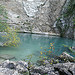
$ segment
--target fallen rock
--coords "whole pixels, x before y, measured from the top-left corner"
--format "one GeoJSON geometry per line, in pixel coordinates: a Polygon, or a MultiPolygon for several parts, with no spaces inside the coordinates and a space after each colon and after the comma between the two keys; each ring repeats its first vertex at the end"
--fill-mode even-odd
{"type": "Polygon", "coordinates": [[[71,63],[70,62],[66,63],[61,63],[55,64],[53,65],[56,72],[57,70],[59,73],[59,75],[75,75],[75,63],[71,63]]]}
{"type": "MultiPolygon", "coordinates": [[[[46,63],[46,65],[45,66],[41,65],[42,66],[33,65],[32,67],[28,69],[28,63],[24,61],[19,61],[15,62],[17,61],[11,61],[7,60],[3,62],[0,64],[0,75],[75,75],[75,63],[69,63],[71,62],[63,63],[52,64],[52,66],[50,63],[46,63]]],[[[46,60],[45,62],[47,62],[46,60]]]]}
{"type": "Polygon", "coordinates": [[[0,67],[0,75],[21,75],[21,74],[17,72],[19,71],[8,69],[9,68],[4,68],[0,67]]]}
{"type": "Polygon", "coordinates": [[[58,75],[59,73],[58,74],[54,71],[54,67],[51,65],[48,65],[44,66],[36,66],[30,69],[30,74],[33,75],[46,75],[44,74],[51,75],[58,75]]]}
{"type": "Polygon", "coordinates": [[[15,69],[16,67],[13,63],[9,63],[9,65],[8,63],[6,67],[10,69],[15,69]]]}
{"type": "MultiPolygon", "coordinates": [[[[1,67],[5,69],[5,67],[7,71],[7,69],[12,70],[13,70],[23,75],[24,74],[29,75],[29,72],[27,68],[28,67],[28,63],[23,61],[17,61],[19,62],[13,61],[11,61],[7,60],[3,62],[0,64],[0,68],[1,67]]],[[[16,74],[12,74],[8,73],[11,75],[18,75],[16,74]]]]}
{"type": "Polygon", "coordinates": [[[65,52],[64,52],[58,57],[65,62],[66,61],[74,62],[74,58],[67,53],[65,52]]]}

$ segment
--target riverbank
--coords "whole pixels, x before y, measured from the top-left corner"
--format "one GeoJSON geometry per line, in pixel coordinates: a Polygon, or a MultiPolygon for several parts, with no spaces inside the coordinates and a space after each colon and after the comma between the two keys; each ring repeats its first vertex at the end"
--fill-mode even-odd
{"type": "Polygon", "coordinates": [[[30,68],[28,68],[28,63],[24,61],[18,61],[18,62],[6,60],[7,61],[2,62],[0,65],[0,75],[74,75],[75,73],[75,63],[68,62],[64,63],[60,63],[54,64],[52,65],[47,63],[45,66],[41,65],[42,66],[36,66],[34,65],[30,68]]]}
{"type": "Polygon", "coordinates": [[[27,31],[20,31],[22,30],[16,32],[21,33],[25,33],[34,34],[43,35],[47,35],[56,36],[60,36],[60,34],[47,32],[37,32],[33,31],[35,32],[27,31]]]}
{"type": "Polygon", "coordinates": [[[75,75],[75,62],[73,57],[68,54],[64,52],[58,57],[58,59],[57,60],[53,58],[52,58],[49,60],[44,60],[43,62],[43,59],[41,63],[39,59],[39,62],[36,62],[36,64],[31,64],[30,62],[22,61],[11,61],[7,60],[0,62],[0,75],[75,75]],[[62,61],[59,61],[60,60],[62,61]]]}

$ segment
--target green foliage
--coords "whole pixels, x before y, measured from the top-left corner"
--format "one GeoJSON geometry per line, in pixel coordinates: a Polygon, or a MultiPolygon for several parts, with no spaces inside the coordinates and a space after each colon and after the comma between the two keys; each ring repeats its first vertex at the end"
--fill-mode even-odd
{"type": "Polygon", "coordinates": [[[73,21],[74,29],[75,27],[75,19],[74,17],[73,21]]]}
{"type": "Polygon", "coordinates": [[[33,62],[31,60],[33,56],[33,54],[30,54],[29,56],[28,54],[24,60],[28,62],[33,62]]]}
{"type": "Polygon", "coordinates": [[[20,39],[17,35],[15,31],[17,31],[13,28],[10,28],[8,24],[7,23],[7,18],[8,20],[7,14],[5,9],[1,4],[0,7],[0,32],[5,32],[7,33],[3,36],[2,37],[6,39],[4,43],[4,46],[18,46],[18,45],[20,41],[20,39]]]}
{"type": "Polygon", "coordinates": [[[50,47],[47,49],[43,49],[43,47],[40,48],[44,51],[40,51],[40,57],[39,57],[42,64],[45,65],[45,62],[43,61],[47,60],[51,60],[50,63],[51,64],[55,63],[58,62],[56,63],[60,62],[56,60],[56,62],[54,61],[55,60],[51,58],[50,55],[53,54],[55,49],[53,45],[54,43],[55,42],[51,43],[50,42],[50,47]]]}
{"type": "Polygon", "coordinates": [[[6,43],[5,41],[4,46],[14,46],[15,47],[19,45],[20,39],[17,35],[17,34],[14,30],[16,29],[13,28],[12,30],[11,28],[7,26],[5,30],[6,33],[7,31],[7,34],[2,36],[2,37],[6,38],[6,43]],[[12,32],[13,31],[15,32],[12,32]]]}
{"type": "Polygon", "coordinates": [[[29,72],[30,71],[26,72],[22,72],[21,74],[26,75],[30,75],[29,72]]]}
{"type": "Polygon", "coordinates": [[[20,16],[17,16],[17,18],[20,18],[20,16]]]}
{"type": "Polygon", "coordinates": [[[0,31],[4,31],[5,30],[7,25],[6,20],[7,22],[8,17],[6,16],[7,14],[4,9],[4,7],[0,5],[0,31]]]}
{"type": "Polygon", "coordinates": [[[64,17],[72,16],[75,12],[75,0],[70,0],[70,1],[67,6],[66,8],[66,12],[64,13],[64,17]]]}
{"type": "Polygon", "coordinates": [[[33,54],[31,54],[27,56],[26,57],[24,60],[24,61],[28,62],[28,69],[31,69],[29,68],[33,66],[32,61],[33,54]]]}
{"type": "Polygon", "coordinates": [[[63,26],[61,20],[60,21],[61,17],[57,20],[57,24],[56,25],[59,31],[61,37],[64,37],[65,36],[65,32],[66,33],[70,26],[66,24],[66,25],[63,26]]]}
{"type": "Polygon", "coordinates": [[[57,24],[56,25],[59,31],[61,37],[65,37],[65,33],[67,32],[70,27],[71,27],[73,30],[75,27],[75,16],[74,18],[75,14],[75,0],[70,0],[66,6],[65,5],[64,10],[61,15],[57,20],[57,24]],[[71,19],[71,17],[73,21],[73,24],[74,26],[69,26],[71,25],[69,24],[72,23],[72,22],[70,22],[71,19]],[[61,19],[63,19],[64,23],[64,26],[63,24],[61,19]]]}

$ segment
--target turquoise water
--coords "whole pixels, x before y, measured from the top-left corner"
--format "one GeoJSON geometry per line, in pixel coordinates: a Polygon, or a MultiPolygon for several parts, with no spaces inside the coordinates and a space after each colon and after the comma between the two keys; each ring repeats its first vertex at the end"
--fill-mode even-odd
{"type": "Polygon", "coordinates": [[[30,34],[20,33],[19,36],[21,40],[19,47],[0,47],[0,55],[5,55],[6,54],[10,55],[15,56],[16,60],[21,60],[25,59],[26,56],[32,54],[34,55],[32,59],[32,61],[36,61],[40,55],[40,51],[43,51],[39,48],[41,47],[48,48],[50,45],[50,43],[54,42],[55,50],[56,51],[54,51],[56,55],[59,55],[65,50],[62,44],[64,44],[70,46],[75,46],[75,40],[68,39],[66,38],[62,38],[55,36],[42,35],[30,34]]]}

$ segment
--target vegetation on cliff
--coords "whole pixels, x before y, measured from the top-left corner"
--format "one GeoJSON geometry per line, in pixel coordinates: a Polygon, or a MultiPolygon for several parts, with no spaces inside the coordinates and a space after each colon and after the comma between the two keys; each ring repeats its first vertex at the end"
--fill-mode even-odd
{"type": "Polygon", "coordinates": [[[57,27],[59,31],[61,37],[65,37],[68,36],[70,38],[74,38],[74,34],[75,22],[75,0],[71,0],[68,2],[67,0],[62,10],[61,15],[57,20],[57,27]]]}
{"type": "Polygon", "coordinates": [[[13,28],[10,28],[7,22],[8,19],[6,10],[5,9],[1,4],[0,7],[0,32],[4,32],[6,34],[1,37],[4,38],[5,38],[5,42],[2,44],[5,46],[17,46],[19,44],[20,40],[15,31],[17,31],[13,28]]]}

